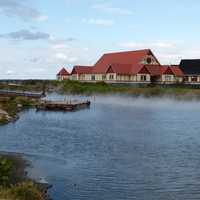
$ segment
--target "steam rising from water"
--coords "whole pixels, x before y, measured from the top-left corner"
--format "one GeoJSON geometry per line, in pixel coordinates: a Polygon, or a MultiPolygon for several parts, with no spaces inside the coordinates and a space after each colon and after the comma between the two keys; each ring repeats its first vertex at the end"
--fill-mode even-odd
{"type": "Polygon", "coordinates": [[[135,97],[128,95],[98,95],[87,97],[80,95],[74,95],[72,96],[68,95],[66,96],[54,94],[49,96],[48,95],[47,99],[52,100],[64,100],[70,102],[74,100],[81,101],[79,100],[87,101],[85,100],[90,100],[93,106],[93,104],[101,104],[117,106],[121,107],[141,108],[146,109],[162,109],[179,110],[183,110],[200,111],[200,100],[191,95],[192,96],[182,96],[181,99],[177,99],[173,97],[166,96],[160,97],[145,97],[141,96],[139,97],[135,97]]]}
{"type": "Polygon", "coordinates": [[[140,97],[134,97],[126,96],[115,95],[111,96],[97,96],[93,99],[96,103],[114,105],[118,106],[135,107],[139,108],[165,109],[184,110],[193,110],[200,111],[200,101],[196,99],[188,100],[178,100],[173,98],[167,97],[150,98],[140,97]]]}

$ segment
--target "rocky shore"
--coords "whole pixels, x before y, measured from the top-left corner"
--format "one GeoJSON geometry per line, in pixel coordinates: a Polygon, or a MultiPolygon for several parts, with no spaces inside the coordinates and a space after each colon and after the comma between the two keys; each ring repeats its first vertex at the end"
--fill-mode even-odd
{"type": "Polygon", "coordinates": [[[35,106],[38,102],[38,100],[24,97],[13,97],[15,98],[7,97],[0,97],[0,125],[7,124],[7,123],[16,121],[19,117],[18,113],[26,109],[35,107],[35,106]]]}

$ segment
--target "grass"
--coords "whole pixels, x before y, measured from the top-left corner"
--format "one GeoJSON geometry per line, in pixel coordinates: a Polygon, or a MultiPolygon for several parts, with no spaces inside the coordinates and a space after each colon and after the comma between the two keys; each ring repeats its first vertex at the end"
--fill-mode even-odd
{"type": "Polygon", "coordinates": [[[0,157],[0,200],[43,200],[45,199],[43,193],[39,187],[32,182],[27,180],[25,173],[25,168],[27,164],[20,157],[16,156],[7,155],[6,157],[5,155],[0,157]]]}
{"type": "Polygon", "coordinates": [[[171,86],[165,87],[156,85],[147,85],[142,87],[136,86],[135,87],[126,85],[113,85],[107,84],[103,82],[95,83],[82,83],[75,81],[64,81],[60,83],[61,85],[60,91],[63,93],[82,94],[90,95],[97,94],[125,94],[137,97],[139,96],[148,97],[160,97],[167,96],[177,98],[189,99],[192,98],[200,98],[200,89],[196,88],[192,88],[180,85],[175,86],[171,86]]]}
{"type": "Polygon", "coordinates": [[[38,80],[28,80],[26,81],[22,81],[20,85],[0,84],[0,89],[7,89],[23,91],[42,91],[45,86],[46,91],[53,92],[57,92],[65,94],[82,94],[86,95],[105,94],[127,94],[133,96],[156,97],[165,96],[169,96],[177,98],[185,98],[187,99],[195,97],[196,98],[200,98],[200,86],[180,85],[182,84],[176,85],[147,85],[144,86],[124,85],[117,84],[113,85],[104,83],[106,82],[88,83],[83,83],[76,81],[64,81],[50,80],[46,81],[38,80]]]}
{"type": "Polygon", "coordinates": [[[40,191],[36,185],[35,185],[31,182],[22,182],[10,187],[4,188],[6,187],[0,187],[0,199],[3,200],[44,200],[43,194],[40,191]]]}
{"type": "MultiPolygon", "coordinates": [[[[33,107],[35,105],[35,101],[31,99],[24,97],[11,97],[3,98],[5,97],[1,98],[0,99],[0,109],[1,109],[7,112],[10,118],[16,118],[17,115],[19,111],[29,108],[33,107]]],[[[0,125],[4,124],[8,122],[8,119],[5,117],[1,117],[0,120],[0,125]]]]}
{"type": "Polygon", "coordinates": [[[112,91],[112,87],[109,85],[103,82],[93,83],[81,83],[77,81],[63,81],[61,87],[61,92],[65,93],[80,94],[86,94],[101,93],[103,94],[108,93],[112,91]]]}

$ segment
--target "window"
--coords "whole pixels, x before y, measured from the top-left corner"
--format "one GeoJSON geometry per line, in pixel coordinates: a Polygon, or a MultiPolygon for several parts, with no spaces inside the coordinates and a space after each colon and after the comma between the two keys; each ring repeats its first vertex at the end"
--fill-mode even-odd
{"type": "Polygon", "coordinates": [[[102,75],[102,80],[106,80],[106,75],[102,75]]]}
{"type": "Polygon", "coordinates": [[[193,76],[191,80],[193,81],[191,82],[197,82],[197,76],[193,76]]]}
{"type": "Polygon", "coordinates": [[[187,75],[185,78],[184,76],[184,81],[187,82],[189,82],[189,77],[187,75]]]}
{"type": "Polygon", "coordinates": [[[172,77],[170,75],[166,75],[165,77],[165,81],[172,81],[172,77]]]}
{"type": "Polygon", "coordinates": [[[113,80],[114,79],[114,75],[111,74],[109,77],[110,80],[113,80]]]}
{"type": "Polygon", "coordinates": [[[145,75],[141,75],[141,81],[147,81],[147,76],[145,75]]]}
{"type": "Polygon", "coordinates": [[[151,64],[152,62],[151,56],[150,58],[149,56],[146,60],[147,64],[151,64]]]}
{"type": "Polygon", "coordinates": [[[83,73],[80,77],[81,80],[85,80],[85,75],[83,73]]]}
{"type": "Polygon", "coordinates": [[[91,78],[92,81],[95,81],[95,75],[92,75],[91,78]]]}

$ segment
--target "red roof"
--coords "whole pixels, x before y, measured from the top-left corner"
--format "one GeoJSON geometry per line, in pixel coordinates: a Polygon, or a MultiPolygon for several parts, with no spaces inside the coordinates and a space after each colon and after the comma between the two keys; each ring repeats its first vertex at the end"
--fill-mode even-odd
{"type": "MultiPolygon", "coordinates": [[[[118,63],[118,65],[116,68],[122,73],[123,73],[127,72],[127,67],[130,71],[129,72],[131,74],[136,74],[140,71],[143,66],[143,64],[141,64],[142,59],[146,58],[144,57],[150,55],[151,55],[155,57],[149,48],[144,50],[132,51],[124,52],[120,52],[114,53],[104,54],[94,66],[94,68],[93,72],[96,73],[106,73],[108,67],[114,63],[118,63]],[[133,67],[131,67],[126,65],[130,65],[133,67]],[[118,68],[122,67],[121,68],[121,69],[118,68]]],[[[158,63],[159,63],[156,58],[155,58],[158,63]]]]}
{"type": "MultiPolygon", "coordinates": [[[[144,68],[147,69],[147,70],[152,76],[156,76],[164,74],[172,74],[176,76],[183,76],[183,73],[179,67],[180,66],[162,65],[144,65],[144,68]]],[[[143,69],[143,68],[141,69],[142,71],[143,69]]]]}
{"type": "Polygon", "coordinates": [[[93,67],[91,66],[74,66],[73,70],[72,70],[71,74],[91,74],[93,70],[93,67]]]}
{"type": "Polygon", "coordinates": [[[184,74],[182,70],[181,70],[179,66],[174,66],[176,65],[170,67],[170,68],[174,75],[182,77],[180,76],[184,76],[184,74]]]}
{"type": "Polygon", "coordinates": [[[66,76],[70,75],[66,69],[64,68],[62,68],[57,75],[58,76],[66,76]]]}
{"type": "Polygon", "coordinates": [[[148,70],[149,74],[153,75],[151,76],[155,76],[162,75],[167,69],[167,67],[166,66],[158,65],[145,65],[144,67],[148,70]]]}
{"type": "Polygon", "coordinates": [[[111,68],[113,73],[114,73],[126,75],[131,75],[132,73],[131,74],[132,70],[132,65],[128,64],[112,64],[108,67],[106,72],[108,72],[111,68]]]}

